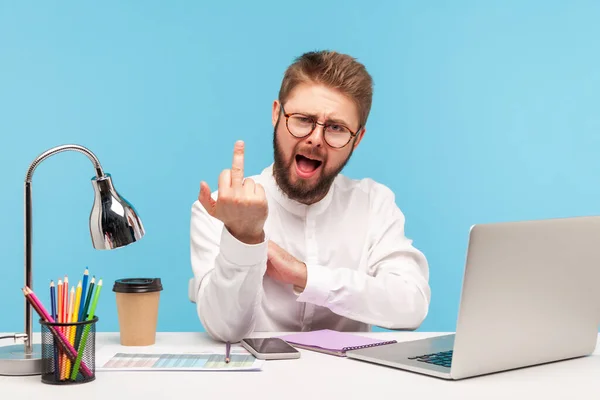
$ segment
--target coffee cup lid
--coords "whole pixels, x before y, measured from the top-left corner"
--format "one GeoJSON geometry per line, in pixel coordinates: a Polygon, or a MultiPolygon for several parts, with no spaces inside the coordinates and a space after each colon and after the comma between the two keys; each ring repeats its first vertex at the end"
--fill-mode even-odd
{"type": "Polygon", "coordinates": [[[117,279],[114,284],[113,289],[114,292],[125,293],[143,293],[161,291],[163,290],[162,284],[160,278],[127,278],[125,279],[117,279]]]}

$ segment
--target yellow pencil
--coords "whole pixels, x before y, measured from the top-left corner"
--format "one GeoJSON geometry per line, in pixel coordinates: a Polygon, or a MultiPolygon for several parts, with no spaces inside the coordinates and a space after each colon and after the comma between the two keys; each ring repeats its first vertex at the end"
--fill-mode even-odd
{"type": "MultiPolygon", "coordinates": [[[[78,317],[80,306],[82,291],[82,284],[81,279],[78,284],[76,289],[75,302],[73,310],[73,322],[79,322],[78,317]]],[[[73,329],[72,336],[72,342],[74,342],[74,333],[75,329],[73,329]]]]}
{"type": "MultiPolygon", "coordinates": [[[[72,324],[73,320],[72,318],[73,316],[73,310],[75,299],[75,287],[71,287],[69,299],[68,311],[67,316],[67,322],[72,324]]],[[[71,364],[71,360],[67,358],[66,362],[65,375],[66,380],[70,376],[71,364]]],[[[71,333],[73,329],[70,325],[67,329],[66,337],[70,342],[71,333]]]]}
{"type": "MultiPolygon", "coordinates": [[[[80,280],[76,288],[75,301],[73,307],[72,314],[72,318],[71,322],[78,322],[78,313],[80,305],[82,290],[82,283],[80,280]]],[[[76,327],[72,325],[69,338],[69,340],[73,346],[74,345],[76,333],[76,327]]]]}
{"type": "MultiPolygon", "coordinates": [[[[68,309],[69,293],[68,289],[69,287],[69,283],[68,276],[65,275],[63,282],[63,296],[62,319],[62,323],[68,323],[68,309]]],[[[66,372],[69,365],[70,367],[70,363],[66,354],[63,352],[62,359],[61,376],[61,380],[65,380],[68,376],[66,372]]],[[[67,327],[62,327],[63,333],[68,338],[67,331],[68,333],[67,327]]]]}

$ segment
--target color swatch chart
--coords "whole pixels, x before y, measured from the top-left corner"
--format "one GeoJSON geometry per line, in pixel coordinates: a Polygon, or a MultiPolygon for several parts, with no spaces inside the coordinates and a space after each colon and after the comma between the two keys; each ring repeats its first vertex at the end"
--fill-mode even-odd
{"type": "Polygon", "coordinates": [[[122,371],[127,370],[133,371],[148,370],[244,370],[260,370],[264,360],[258,360],[253,356],[249,354],[237,354],[234,352],[231,353],[230,363],[226,363],[223,354],[211,353],[164,353],[160,354],[144,353],[125,353],[119,352],[110,358],[98,371],[105,370],[118,370],[122,371]]]}

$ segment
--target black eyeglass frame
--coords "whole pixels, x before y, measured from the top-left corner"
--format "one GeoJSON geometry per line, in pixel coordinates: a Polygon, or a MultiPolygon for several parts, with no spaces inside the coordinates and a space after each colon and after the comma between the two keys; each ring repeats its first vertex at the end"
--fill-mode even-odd
{"type": "Polygon", "coordinates": [[[286,113],[283,105],[280,101],[280,106],[283,114],[286,119],[286,127],[289,133],[293,136],[297,138],[303,138],[311,135],[314,131],[317,125],[323,126],[323,137],[328,146],[337,149],[343,148],[355,138],[362,128],[362,125],[354,132],[344,124],[337,123],[325,124],[318,122],[314,117],[301,113],[286,113]],[[325,131],[330,125],[338,125],[343,127],[350,132],[350,136],[348,140],[344,145],[340,146],[333,146],[328,142],[326,138],[325,131]],[[293,134],[288,125],[290,116],[291,117],[295,115],[300,115],[306,118],[309,118],[312,122],[312,128],[307,134],[300,136],[293,134]]]}

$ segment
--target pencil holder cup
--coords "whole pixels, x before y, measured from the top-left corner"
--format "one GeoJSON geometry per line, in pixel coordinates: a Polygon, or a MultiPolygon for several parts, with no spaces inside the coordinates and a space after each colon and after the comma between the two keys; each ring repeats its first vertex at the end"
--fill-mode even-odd
{"type": "Polygon", "coordinates": [[[95,380],[95,340],[97,316],[92,319],[80,322],[68,323],[51,323],[40,319],[41,329],[42,370],[41,379],[43,383],[61,385],[77,384],[89,382],[95,380]]]}

